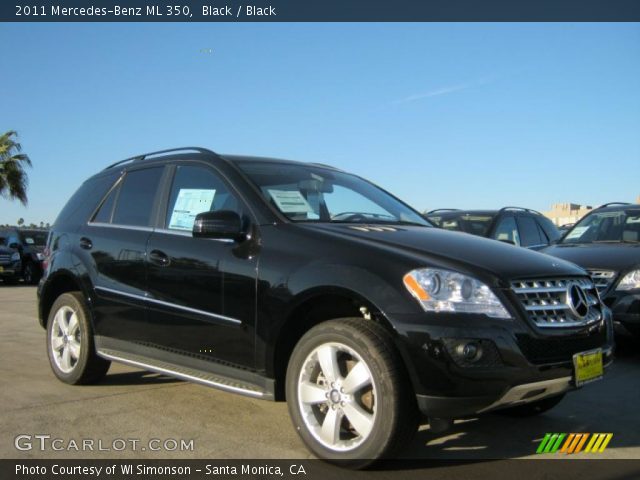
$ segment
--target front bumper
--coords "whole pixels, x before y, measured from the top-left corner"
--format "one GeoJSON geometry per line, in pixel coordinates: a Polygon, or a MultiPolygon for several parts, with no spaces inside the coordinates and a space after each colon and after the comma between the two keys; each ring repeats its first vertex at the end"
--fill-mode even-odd
{"type": "Polygon", "coordinates": [[[574,378],[573,354],[601,347],[606,368],[613,361],[613,325],[610,311],[606,308],[603,320],[594,326],[588,328],[547,331],[536,329],[519,320],[495,320],[480,316],[447,314],[427,315],[419,321],[408,316],[395,325],[399,334],[398,343],[414,387],[419,408],[425,416],[443,418],[459,418],[557,395],[576,388],[574,378]],[[464,357],[462,346],[474,342],[482,355],[472,362],[464,357]]]}
{"type": "Polygon", "coordinates": [[[0,264],[0,279],[5,278],[17,279],[21,277],[22,265],[21,261],[14,261],[16,262],[6,263],[0,264]]]}

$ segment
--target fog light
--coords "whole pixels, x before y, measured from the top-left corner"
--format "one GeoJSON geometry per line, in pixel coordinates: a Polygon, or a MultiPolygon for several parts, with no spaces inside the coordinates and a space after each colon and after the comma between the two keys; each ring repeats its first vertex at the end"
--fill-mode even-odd
{"type": "Polygon", "coordinates": [[[480,354],[480,349],[478,345],[474,342],[468,342],[470,343],[460,344],[456,347],[456,353],[462,357],[466,360],[471,361],[478,359],[481,355],[480,354]]]}

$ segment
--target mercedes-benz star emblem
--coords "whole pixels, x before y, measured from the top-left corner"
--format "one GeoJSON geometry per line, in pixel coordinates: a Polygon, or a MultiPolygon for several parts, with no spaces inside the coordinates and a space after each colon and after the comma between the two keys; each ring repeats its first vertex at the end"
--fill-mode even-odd
{"type": "Polygon", "coordinates": [[[581,286],[573,282],[567,289],[567,303],[571,311],[577,318],[582,319],[586,317],[588,313],[589,307],[587,296],[585,292],[581,286]]]}

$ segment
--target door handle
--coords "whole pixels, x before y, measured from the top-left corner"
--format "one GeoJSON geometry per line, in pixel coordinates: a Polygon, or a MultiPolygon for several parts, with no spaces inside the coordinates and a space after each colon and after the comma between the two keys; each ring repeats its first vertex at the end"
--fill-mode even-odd
{"type": "Polygon", "coordinates": [[[85,237],[81,237],[79,243],[79,244],[82,249],[89,250],[91,249],[93,245],[91,240],[89,238],[85,237]]]}
{"type": "Polygon", "coordinates": [[[159,266],[168,266],[170,263],[170,259],[168,255],[163,252],[159,250],[152,250],[149,254],[149,261],[159,266]]]}

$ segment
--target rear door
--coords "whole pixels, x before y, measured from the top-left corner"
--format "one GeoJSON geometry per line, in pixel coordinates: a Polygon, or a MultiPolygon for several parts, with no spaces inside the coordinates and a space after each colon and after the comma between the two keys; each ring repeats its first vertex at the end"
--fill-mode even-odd
{"type": "Polygon", "coordinates": [[[166,197],[166,206],[160,214],[159,226],[150,236],[147,247],[148,270],[149,342],[167,352],[187,358],[194,358],[245,367],[254,367],[254,334],[256,299],[257,253],[247,248],[249,241],[243,243],[203,238],[193,238],[192,231],[195,215],[204,211],[233,210],[249,223],[250,213],[238,194],[219,172],[208,164],[185,162],[174,165],[170,185],[166,197]]]}
{"type": "MultiPolygon", "coordinates": [[[[99,343],[104,338],[130,342],[144,341],[147,335],[146,296],[146,267],[145,260],[146,244],[153,229],[152,220],[156,207],[160,184],[164,169],[163,165],[130,170],[116,182],[88,223],[83,227],[78,237],[79,251],[89,259],[87,263],[93,271],[87,272],[92,276],[95,290],[94,307],[94,324],[99,343]]],[[[111,342],[110,347],[122,347],[111,342]]]]}

